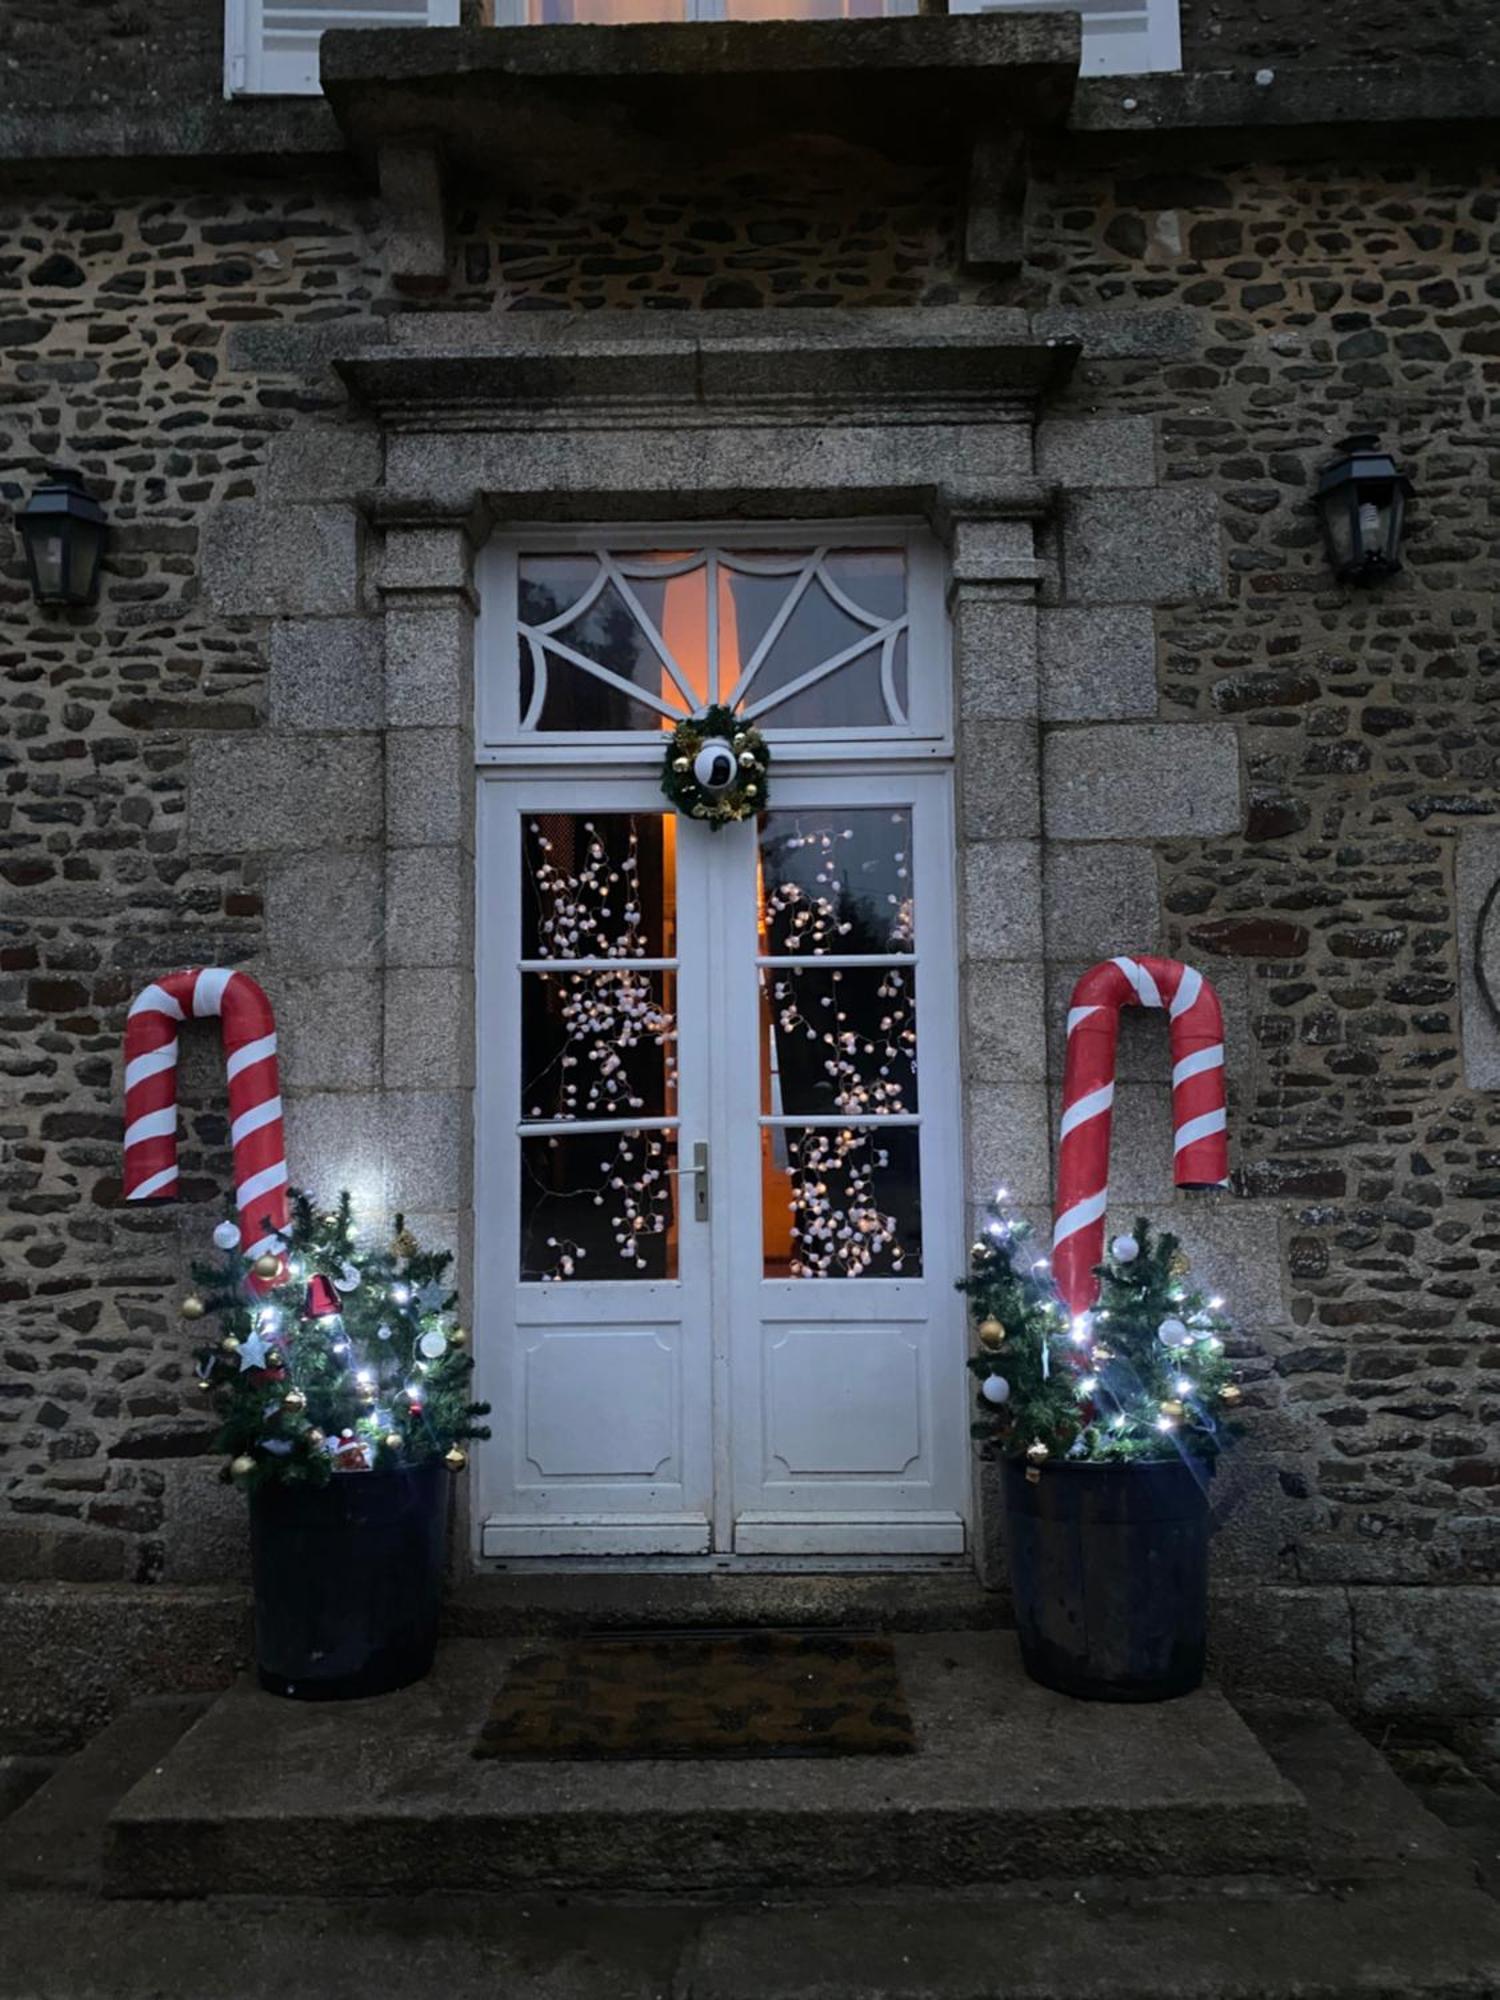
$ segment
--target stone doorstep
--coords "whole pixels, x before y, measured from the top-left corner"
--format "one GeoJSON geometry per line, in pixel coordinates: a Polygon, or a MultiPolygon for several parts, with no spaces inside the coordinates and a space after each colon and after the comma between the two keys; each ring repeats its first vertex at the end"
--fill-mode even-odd
{"type": "Polygon", "coordinates": [[[940,1570],[837,1572],[604,1569],[596,1560],[574,1572],[521,1568],[466,1576],[444,1603],[443,1630],[451,1638],[502,1640],[551,1634],[762,1627],[920,1631],[989,1628],[1011,1624],[1008,1598],[983,1587],[969,1566],[940,1570]]]}
{"type": "Polygon", "coordinates": [[[1298,1868],[1308,1856],[1308,1808],[1224,1697],[1211,1689],[1170,1705],[1075,1704],[1026,1680],[1010,1634],[950,1631],[895,1639],[920,1745],[913,1757],[676,1762],[496,1762],[473,1759],[471,1748],[513,1650],[465,1639],[447,1643],[430,1680],[374,1704],[295,1704],[242,1685],[227,1693],[121,1801],[104,1831],[104,1887],[113,1896],[203,1897],[242,1877],[246,1854],[274,1853],[278,1885],[286,1894],[323,1895],[560,1888],[616,1893],[776,1892],[883,1883],[946,1885],[1077,1874],[1211,1876],[1298,1868]]]}

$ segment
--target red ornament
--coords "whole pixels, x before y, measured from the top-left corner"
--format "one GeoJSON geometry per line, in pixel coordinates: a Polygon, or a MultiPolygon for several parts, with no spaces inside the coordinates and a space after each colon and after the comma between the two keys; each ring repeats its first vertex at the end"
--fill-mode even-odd
{"type": "Polygon", "coordinates": [[[338,1316],[341,1311],[341,1302],[332,1281],[325,1275],[317,1274],[309,1281],[302,1312],[303,1319],[318,1319],[338,1316]]]}

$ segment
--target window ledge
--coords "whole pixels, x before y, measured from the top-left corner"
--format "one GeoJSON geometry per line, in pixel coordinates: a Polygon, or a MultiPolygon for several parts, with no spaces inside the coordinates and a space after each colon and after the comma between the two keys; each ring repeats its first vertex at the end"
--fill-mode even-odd
{"type": "Polygon", "coordinates": [[[450,166],[510,185],[545,168],[597,175],[618,163],[671,158],[686,172],[684,153],[719,156],[793,133],[812,133],[900,158],[933,161],[962,156],[982,130],[1030,131],[1064,124],[1077,79],[1081,35],[1075,14],[995,14],[836,21],[343,31],[326,34],[321,57],[324,92],[352,147],[367,158],[418,139],[439,144],[450,166]]]}

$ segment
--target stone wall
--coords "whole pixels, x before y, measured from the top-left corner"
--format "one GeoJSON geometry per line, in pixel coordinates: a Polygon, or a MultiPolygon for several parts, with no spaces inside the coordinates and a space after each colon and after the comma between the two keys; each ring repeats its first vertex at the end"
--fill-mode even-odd
{"type": "MultiPolygon", "coordinates": [[[[1459,1049],[1458,964],[1473,943],[1455,921],[1455,850],[1465,828],[1494,814],[1500,729],[1494,715],[1496,554],[1488,526],[1499,314],[1490,281],[1500,179],[1466,170],[1370,166],[1316,164],[1205,172],[1144,167],[1094,175],[1061,172],[1039,192],[1030,303],[1147,305],[1180,332],[1179,357],[1157,369],[1085,359],[1064,406],[1113,419],[1080,427],[1070,479],[1127,487],[1107,448],[1136,421],[1155,435],[1168,494],[1218,496],[1228,564],[1213,597],[1157,615],[1156,714],[1233,723],[1248,784],[1248,811],[1231,832],[1154,846],[1164,945],[1174,954],[1246,979],[1251,1065],[1236,1098],[1239,1189],[1281,1215],[1286,1316],[1263,1327],[1254,1435],[1278,1471],[1249,1543],[1269,1572],[1291,1583],[1492,1580],[1500,1571],[1494,1276],[1500,1251],[1500,1179],[1493,1097],[1468,1087],[1459,1049]],[[1404,575],[1368,594],[1332,589],[1309,502],[1320,460],[1355,420],[1378,428],[1418,487],[1404,575]]],[[[1106,490],[1088,500],[1103,543],[1126,558],[1102,587],[1097,553],[1080,570],[1066,535],[1078,502],[1065,509],[1061,580],[1109,598],[1138,596],[1177,538],[1122,535],[1106,490]]],[[[1122,763],[1102,835],[1124,837],[1155,808],[1168,777],[1142,758],[1133,778],[1122,763]]],[[[1098,904],[1100,927],[1077,938],[1095,950],[1123,937],[1098,904]]],[[[1209,794],[1213,778],[1203,768],[1178,776],[1209,794]]]]}
{"type": "MultiPolygon", "coordinates": [[[[316,732],[319,703],[355,698],[328,686],[334,647],[291,687],[267,647],[263,612],[278,602],[275,548],[255,574],[214,572],[212,526],[250,495],[274,495],[285,538],[323,538],[323,609],[355,606],[358,552],[353,507],[308,502],[307,444],[323,437],[322,468],[337,462],[317,419],[339,400],[331,383],[234,371],[227,352],[236,333],[258,323],[323,328],[364,310],[373,288],[369,220],[358,201],[311,186],[256,195],[198,187],[124,196],[103,189],[46,203],[0,194],[0,495],[0,737],[6,769],[0,813],[0,1061],[5,1109],[0,1115],[0,1577],[212,1583],[243,1572],[241,1508],[220,1502],[177,1307],[187,1254],[203,1242],[230,1178],[219,1062],[207,1034],[186,1042],[183,1213],[119,1209],[120,1037],[124,1005],[144,980],[170,965],[263,963],[265,901],[279,858],[243,852],[233,824],[268,723],[307,731],[308,787],[322,788],[330,845],[372,837],[340,796],[316,732]],[[31,602],[11,513],[54,458],[78,466],[110,512],[113,539],[103,600],[94,612],[44,615],[31,602]],[[219,823],[187,823],[188,774],[203,743],[217,745],[223,787],[219,823]]],[[[283,935],[268,941],[285,984],[341,962],[353,994],[364,940],[331,931],[315,950],[283,935]]],[[[294,1084],[330,1059],[295,1035],[286,1060],[294,1084]]],[[[359,1059],[346,1022],[342,1061],[359,1059]]]]}
{"type": "MultiPolygon", "coordinates": [[[[1500,1158],[1492,1100],[1470,1086],[1461,1060],[1455,848],[1495,803],[1492,410],[1500,310],[1489,286],[1500,194],[1493,172],[1380,158],[1359,166],[1045,168],[1032,196],[1029,265],[1006,294],[1083,338],[1086,360],[1038,434],[1038,470],[1061,489],[1038,630],[1046,750],[1036,799],[966,802],[975,929],[1020,840],[1044,832],[1041,945],[997,963],[969,1032],[1006,1148],[1025,1132],[1033,1194],[1046,1190],[1042,1010],[1056,1024],[1071,974],[1107,950],[1163,947],[1211,968],[1231,1007],[1238,1202],[1185,1215],[1201,1264],[1245,1310],[1251,1444],[1225,1486],[1225,1656],[1285,1685],[1319,1685],[1377,1710],[1489,1707],[1499,1545],[1493,1278],[1500,1246],[1500,1158]],[[1319,462],[1354,418],[1378,425],[1419,487],[1406,574],[1368,596],[1332,588],[1307,503],[1319,462]]],[[[97,613],[41,618],[30,605],[9,520],[0,529],[0,730],[10,749],[1,807],[5,1235],[0,1252],[0,1578],[210,1590],[240,1572],[239,1503],[216,1487],[173,1302],[228,1173],[215,1053],[201,1036],[183,1078],[189,1208],[138,1215],[117,1207],[119,1026],[129,992],[165,964],[243,962],[274,984],[287,1037],[285,1081],[310,1152],[355,1147],[367,1094],[387,1083],[386,1009],[429,961],[382,978],[386,839],[421,851],[457,837],[426,819],[390,835],[382,757],[400,757],[405,811],[453,815],[450,768],[426,794],[413,781],[429,732],[404,726],[385,743],[369,547],[354,496],[379,480],[380,441],[345,409],[325,358],[379,330],[379,216],[335,181],[251,191],[202,185],[0,202],[0,493],[13,504],[54,457],[80,466],[117,523],[108,587],[97,613]]],[[[705,207],[573,207],[457,216],[457,300],[468,307],[950,303],[955,225],[931,189],[895,238],[864,217],[767,206],[729,184],[705,207]]],[[[1117,1187],[1122,1202],[1165,1198],[1161,1046],[1130,1036],[1123,1064],[1117,1187]]],[[[196,1666],[217,1673],[238,1613],[227,1606],[196,1666]]]]}

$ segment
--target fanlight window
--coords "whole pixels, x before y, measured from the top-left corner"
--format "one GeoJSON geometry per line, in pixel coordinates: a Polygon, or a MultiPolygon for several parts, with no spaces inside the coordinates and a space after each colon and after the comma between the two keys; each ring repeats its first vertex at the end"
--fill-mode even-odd
{"type": "Polygon", "coordinates": [[[908,550],[903,546],[840,546],[825,543],[805,548],[582,549],[519,554],[516,560],[515,661],[521,736],[662,731],[715,703],[724,703],[767,732],[911,733],[908,550]]]}

